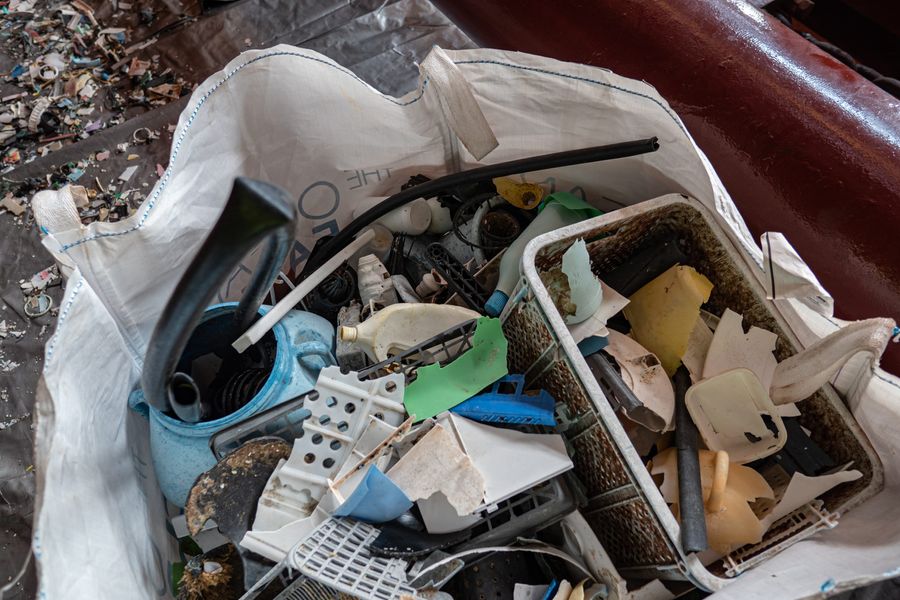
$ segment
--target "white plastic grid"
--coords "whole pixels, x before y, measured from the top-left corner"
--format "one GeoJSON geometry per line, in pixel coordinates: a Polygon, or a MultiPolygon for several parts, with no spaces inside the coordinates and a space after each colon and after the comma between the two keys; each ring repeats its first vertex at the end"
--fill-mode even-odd
{"type": "Polygon", "coordinates": [[[379,530],[369,524],[349,519],[338,519],[332,518],[324,522],[311,534],[294,548],[289,556],[290,565],[305,576],[320,582],[329,587],[365,600],[387,600],[420,598],[415,589],[406,582],[406,570],[409,564],[402,559],[375,557],[366,548],[379,535],[379,530]]]}

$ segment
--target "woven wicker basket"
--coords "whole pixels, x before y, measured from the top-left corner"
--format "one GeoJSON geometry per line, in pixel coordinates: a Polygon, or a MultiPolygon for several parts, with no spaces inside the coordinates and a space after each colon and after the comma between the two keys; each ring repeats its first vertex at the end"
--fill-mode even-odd
{"type": "Polygon", "coordinates": [[[678,525],[590,371],[541,282],[539,273],[560,265],[563,252],[579,237],[586,241],[596,274],[618,266],[636,252],[676,232],[686,243],[685,250],[692,265],[715,285],[707,306],[718,315],[727,307],[743,315],[745,324],[758,326],[778,334],[776,356],[780,361],[797,352],[799,343],[753,274],[747,260],[708,210],[694,199],[671,194],[543,235],[530,242],[523,257],[523,277],[501,318],[508,341],[511,372],[525,373],[528,385],[542,387],[567,405],[575,423],[564,432],[574,449],[576,472],[591,498],[582,513],[624,577],[686,579],[707,591],[722,588],[730,578],[779,552],[783,548],[837,522],[837,515],[868,499],[883,487],[883,468],[870,443],[830,384],[802,403],[802,426],[812,431],[811,438],[840,464],[852,462],[864,477],[839,486],[774,524],[760,543],[740,548],[705,568],[694,555],[685,555],[680,548],[678,525]]]}

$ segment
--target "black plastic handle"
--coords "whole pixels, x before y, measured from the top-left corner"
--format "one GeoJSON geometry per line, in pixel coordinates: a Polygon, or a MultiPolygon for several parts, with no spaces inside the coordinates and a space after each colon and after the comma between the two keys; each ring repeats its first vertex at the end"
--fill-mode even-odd
{"type": "MultiPolygon", "coordinates": [[[[246,255],[261,241],[266,243],[253,278],[235,312],[233,329],[226,334],[228,344],[246,329],[254,319],[261,303],[279,271],[293,239],[296,215],[292,200],[288,193],[277,186],[247,178],[237,177],[224,210],[180,280],[162,313],[150,341],[143,368],[142,383],[145,399],[154,408],[164,412],[171,407],[185,420],[192,422],[200,419],[201,410],[189,393],[176,400],[170,389],[178,362],[197,324],[218,290],[246,255]]],[[[176,386],[183,391],[191,386],[185,380],[176,386]]]]}

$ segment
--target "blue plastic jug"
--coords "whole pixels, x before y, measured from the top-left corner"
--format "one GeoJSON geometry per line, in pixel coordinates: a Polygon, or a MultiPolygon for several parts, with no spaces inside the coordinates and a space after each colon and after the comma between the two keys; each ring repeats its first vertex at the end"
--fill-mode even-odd
{"type": "Polygon", "coordinates": [[[296,215],[292,197],[282,189],[262,182],[240,177],[236,179],[224,209],[174,289],[157,322],[144,358],[140,392],[133,395],[130,404],[146,414],[150,422],[151,455],[159,484],[168,501],[182,507],[196,478],[216,463],[208,442],[213,433],[311,389],[322,367],[333,364],[332,351],[334,332],[332,325],[321,317],[300,311],[291,311],[259,342],[239,353],[231,345],[265,309],[260,306],[279,272],[294,238],[296,215]],[[211,306],[213,297],[250,251],[261,244],[257,265],[239,303],[211,306]]]}
{"type": "MultiPolygon", "coordinates": [[[[217,461],[209,446],[210,437],[215,433],[242,420],[312,389],[322,368],[336,364],[331,352],[335,330],[329,322],[315,314],[296,310],[288,313],[272,330],[276,345],[275,358],[271,373],[260,391],[240,409],[222,418],[198,423],[186,423],[145,403],[142,390],[134,391],[129,400],[129,405],[149,419],[151,454],[159,485],[166,499],[180,507],[184,506],[190,489],[198,476],[213,466],[217,461]]],[[[209,307],[200,323],[234,313],[238,303],[228,303],[209,307]]],[[[261,307],[259,312],[263,314],[269,307],[261,307]]]]}

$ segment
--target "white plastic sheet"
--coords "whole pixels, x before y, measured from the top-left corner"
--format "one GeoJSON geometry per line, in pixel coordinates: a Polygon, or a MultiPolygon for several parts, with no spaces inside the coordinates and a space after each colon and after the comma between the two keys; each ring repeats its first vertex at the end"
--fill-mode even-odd
{"type": "MultiPolygon", "coordinates": [[[[138,384],[143,355],[157,317],[180,276],[224,204],[234,177],[241,174],[278,184],[293,193],[302,219],[287,269],[298,269],[318,237],[333,233],[348,222],[356,204],[391,194],[414,173],[435,176],[469,167],[548,152],[657,136],[661,150],[649,155],[528,175],[552,190],[572,191],[605,211],[672,192],[689,194],[715,210],[762,280],[762,253],[711,167],[668,104],[646,83],[623,78],[601,69],[515,53],[486,50],[447,52],[437,49],[423,64],[419,88],[398,99],[382,95],[348,70],[318,54],[286,45],[241,55],[196,89],[179,121],[168,168],[140,210],[125,222],[82,225],[65,220],[64,195],[43,199],[38,217],[49,231],[44,245],[75,270],[68,282],[56,332],[46,347],[45,386],[39,395],[37,449],[40,490],[33,542],[41,574],[42,599],[153,598],[171,593],[169,568],[179,559],[167,530],[165,509],[148,458],[146,423],[126,409],[127,396],[138,384]],[[486,155],[479,162],[467,149],[486,155]]],[[[885,463],[887,489],[843,518],[838,528],[798,544],[740,578],[719,594],[723,597],[798,597],[817,592],[826,581],[843,582],[890,575],[900,566],[900,504],[897,500],[896,424],[900,406],[900,381],[867,364],[852,364],[836,378],[885,463]]],[[[827,312],[814,311],[796,299],[776,301],[804,343],[824,335],[842,325],[827,312]]],[[[253,263],[252,256],[221,292],[223,299],[237,297],[253,263]]]]}

